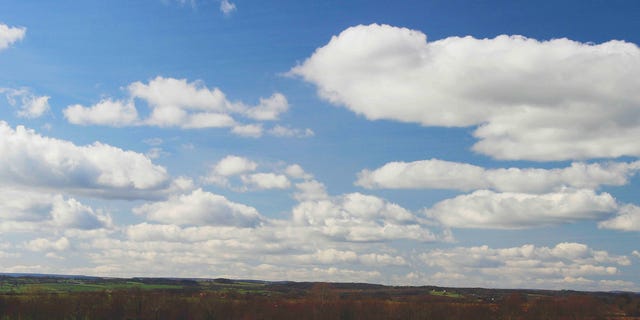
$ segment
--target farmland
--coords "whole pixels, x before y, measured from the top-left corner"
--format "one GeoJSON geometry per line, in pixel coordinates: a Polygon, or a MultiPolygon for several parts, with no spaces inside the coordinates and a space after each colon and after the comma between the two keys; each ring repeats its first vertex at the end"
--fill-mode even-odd
{"type": "Polygon", "coordinates": [[[468,288],[446,288],[430,286],[406,287],[356,283],[271,282],[262,281],[217,279],[116,278],[41,276],[0,276],[0,319],[472,319],[640,319],[640,295],[635,293],[532,290],[511,290],[468,288]]]}

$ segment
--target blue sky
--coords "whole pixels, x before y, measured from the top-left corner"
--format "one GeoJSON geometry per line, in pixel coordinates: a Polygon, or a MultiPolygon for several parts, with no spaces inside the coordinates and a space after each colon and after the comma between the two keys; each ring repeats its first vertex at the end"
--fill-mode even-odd
{"type": "Polygon", "coordinates": [[[288,1],[149,0],[143,1],[0,1],[0,271],[123,276],[220,277],[283,280],[368,282],[394,284],[638,291],[640,207],[637,197],[640,185],[640,97],[638,93],[640,9],[632,1],[530,1],[288,1]]]}

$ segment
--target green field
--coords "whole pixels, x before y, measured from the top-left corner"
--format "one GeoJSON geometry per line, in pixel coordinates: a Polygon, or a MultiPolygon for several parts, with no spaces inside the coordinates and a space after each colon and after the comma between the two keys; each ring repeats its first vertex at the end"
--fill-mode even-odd
{"type": "Polygon", "coordinates": [[[176,284],[155,284],[133,281],[112,281],[104,280],[99,282],[80,280],[63,279],[13,278],[0,279],[0,294],[11,294],[9,293],[21,294],[38,292],[47,293],[91,292],[100,291],[131,289],[138,288],[144,290],[169,290],[173,289],[177,290],[185,288],[185,286],[176,284]]]}

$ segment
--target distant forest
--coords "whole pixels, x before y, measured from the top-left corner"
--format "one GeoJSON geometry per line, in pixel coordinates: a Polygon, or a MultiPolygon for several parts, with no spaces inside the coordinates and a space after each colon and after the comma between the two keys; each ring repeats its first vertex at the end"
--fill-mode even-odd
{"type": "Polygon", "coordinates": [[[141,278],[124,279],[77,277],[50,277],[0,276],[0,319],[267,319],[498,319],[640,319],[640,294],[624,292],[592,292],[529,290],[510,290],[467,288],[446,288],[430,286],[416,287],[404,287],[351,283],[272,282],[221,279],[204,280],[141,278]]]}

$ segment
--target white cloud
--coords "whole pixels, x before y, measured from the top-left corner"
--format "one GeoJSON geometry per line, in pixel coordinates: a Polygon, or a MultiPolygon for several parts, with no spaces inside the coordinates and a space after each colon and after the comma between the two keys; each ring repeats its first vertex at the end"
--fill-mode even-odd
{"type": "Polygon", "coordinates": [[[144,155],[131,151],[127,151],[97,142],[86,146],[79,146],[67,141],[42,136],[31,130],[19,125],[15,130],[4,122],[0,122],[0,159],[0,177],[3,184],[28,186],[34,188],[62,189],[94,196],[125,197],[135,196],[135,192],[160,191],[171,185],[165,168],[154,164],[144,155]]]}
{"type": "Polygon", "coordinates": [[[95,212],[92,208],[81,203],[73,198],[66,199],[61,195],[52,194],[21,188],[0,188],[0,229],[6,232],[15,231],[38,231],[56,232],[60,230],[92,230],[112,227],[111,216],[102,212],[95,212]]]}
{"type": "Polygon", "coordinates": [[[287,111],[289,106],[287,100],[285,96],[279,93],[274,93],[271,97],[267,98],[260,98],[260,102],[257,106],[249,108],[244,112],[249,118],[262,121],[271,120],[277,120],[280,114],[287,111]]]}
{"type": "Polygon", "coordinates": [[[249,124],[247,125],[237,125],[233,127],[231,132],[237,135],[246,137],[257,138],[261,137],[263,133],[263,129],[261,124],[249,124]]]}
{"type": "Polygon", "coordinates": [[[24,88],[20,89],[0,88],[0,93],[4,93],[10,105],[19,108],[17,115],[24,118],[37,118],[41,116],[45,113],[50,110],[49,102],[50,96],[36,96],[28,89],[24,88]]]}
{"type": "Polygon", "coordinates": [[[273,163],[266,162],[261,164],[262,167],[270,168],[270,171],[256,172],[258,168],[258,163],[247,158],[234,155],[228,155],[213,165],[207,175],[200,179],[206,184],[211,184],[225,187],[237,192],[243,192],[260,190],[279,189],[288,189],[292,187],[292,180],[305,181],[295,185],[297,190],[293,198],[300,199],[315,199],[319,197],[326,197],[326,192],[323,185],[316,181],[311,181],[313,175],[306,173],[300,165],[296,164],[288,165],[281,161],[273,163]]]}
{"type": "Polygon", "coordinates": [[[603,157],[640,156],[640,146],[634,137],[640,136],[640,94],[636,89],[640,84],[640,51],[635,44],[612,40],[598,45],[587,44],[564,39],[540,41],[519,36],[501,36],[491,39],[476,39],[472,37],[451,37],[427,43],[425,34],[419,31],[376,24],[348,28],[316,51],[302,64],[293,68],[290,73],[316,85],[320,96],[334,104],[341,105],[372,120],[387,119],[421,124],[427,126],[462,127],[479,126],[473,135],[480,140],[472,147],[475,151],[500,159],[558,160],[603,157]]]}
{"type": "Polygon", "coordinates": [[[134,125],[139,121],[137,111],[132,101],[125,102],[123,101],[114,101],[109,99],[105,99],[90,107],[85,107],[78,104],[70,106],[63,110],[64,117],[71,123],[81,125],[98,125],[121,126],[134,125]]]}
{"type": "Polygon", "coordinates": [[[38,238],[25,243],[25,247],[29,250],[34,251],[49,251],[47,250],[64,251],[70,248],[70,241],[66,237],[62,237],[56,240],[52,240],[43,238],[38,238]]]}
{"type": "Polygon", "coordinates": [[[150,148],[145,154],[148,158],[152,159],[156,159],[161,157],[170,155],[171,154],[165,151],[161,148],[157,147],[152,147],[154,148],[150,148]]]}
{"type": "MultiPolygon", "coordinates": [[[[155,111],[159,109],[177,109],[185,111],[197,110],[195,111],[225,112],[239,109],[227,100],[225,94],[218,88],[208,89],[203,83],[198,81],[189,83],[186,79],[165,78],[158,76],[145,84],[141,82],[135,82],[128,86],[128,90],[133,98],[142,99],[147,102],[153,107],[155,111]]],[[[160,124],[173,121],[171,119],[157,118],[153,114],[149,122],[156,122],[160,124]]]]}
{"type": "Polygon", "coordinates": [[[455,277],[439,277],[436,272],[432,280],[441,285],[485,286],[490,284],[513,288],[532,288],[543,287],[559,289],[578,286],[584,289],[593,289],[602,287],[597,280],[592,278],[615,276],[620,272],[618,266],[626,266],[630,265],[629,257],[612,255],[605,251],[594,250],[586,245],[578,243],[560,243],[553,247],[540,247],[529,244],[518,247],[499,249],[494,249],[487,246],[471,247],[460,247],[448,249],[435,249],[418,256],[426,265],[438,268],[450,275],[459,275],[455,277]],[[574,285],[575,279],[583,279],[582,283],[574,285]]]}
{"type": "Polygon", "coordinates": [[[481,190],[465,195],[461,195],[451,199],[444,200],[425,210],[426,214],[446,226],[460,228],[518,229],[554,225],[582,220],[595,219],[608,215],[617,209],[617,204],[614,198],[607,193],[597,194],[593,191],[584,189],[576,190],[567,189],[556,192],[543,194],[505,193],[498,193],[487,190],[481,190]]]}
{"type": "Polygon", "coordinates": [[[290,128],[280,125],[276,125],[276,126],[269,130],[269,134],[278,137],[293,137],[302,138],[311,137],[316,134],[312,130],[308,128],[303,130],[302,129],[290,128]]]}
{"type": "Polygon", "coordinates": [[[288,176],[295,179],[310,179],[314,176],[310,174],[305,172],[303,168],[299,165],[298,164],[294,164],[286,167],[284,173],[288,176]]]}
{"type": "Polygon", "coordinates": [[[251,119],[261,121],[277,120],[280,114],[287,111],[289,106],[286,97],[280,93],[275,93],[267,98],[260,98],[259,104],[255,106],[250,106],[240,102],[231,102],[219,88],[208,88],[200,81],[189,82],[185,79],[166,78],[158,76],[147,83],[135,82],[127,86],[129,96],[126,101],[109,99],[105,99],[90,107],[86,107],[78,104],[69,106],[63,110],[66,119],[71,123],[81,125],[97,125],[120,126],[143,125],[163,127],[177,127],[185,129],[220,128],[231,128],[232,133],[247,137],[261,137],[263,129],[261,124],[239,124],[234,118],[234,114],[251,119]],[[143,119],[139,117],[136,102],[145,102],[151,113],[143,119]]]}
{"type": "Polygon", "coordinates": [[[409,239],[421,241],[434,241],[438,238],[430,231],[424,227],[424,222],[407,210],[398,205],[373,196],[353,193],[338,197],[326,199],[304,201],[296,206],[292,212],[292,220],[295,225],[310,227],[328,237],[345,241],[383,241],[393,239],[409,239]]]}
{"type": "Polygon", "coordinates": [[[241,176],[241,180],[248,188],[253,189],[263,190],[268,189],[287,189],[292,185],[288,178],[284,175],[272,173],[257,173],[255,174],[245,175],[241,176]]]}
{"type": "Polygon", "coordinates": [[[570,167],[550,169],[524,168],[511,168],[489,169],[469,164],[432,159],[412,162],[391,162],[373,171],[363,170],[358,175],[357,185],[367,188],[414,189],[428,188],[443,189],[452,189],[466,191],[480,189],[490,189],[498,191],[533,193],[543,193],[553,191],[565,187],[596,189],[601,185],[611,185],[618,186],[627,184],[630,177],[640,171],[640,161],[628,163],[619,163],[615,162],[587,164],[583,163],[572,163],[570,167]]]}
{"type": "Polygon", "coordinates": [[[220,11],[226,15],[228,15],[237,10],[236,5],[228,0],[221,0],[220,5],[220,11]]]}
{"type": "Polygon", "coordinates": [[[324,184],[315,180],[311,180],[297,183],[295,185],[297,191],[294,193],[293,198],[301,202],[307,201],[320,200],[328,199],[329,197],[324,184]]]}
{"type": "Polygon", "coordinates": [[[601,228],[618,230],[625,231],[640,231],[640,207],[631,204],[623,206],[619,211],[617,215],[610,219],[605,221],[600,222],[598,225],[601,228]]]}
{"type": "Polygon", "coordinates": [[[10,46],[14,43],[23,39],[26,33],[26,28],[22,27],[11,27],[0,23],[0,51],[4,50],[10,46]]]}
{"type": "Polygon", "coordinates": [[[91,207],[87,206],[72,198],[72,199],[65,200],[60,196],[56,196],[51,211],[52,220],[54,224],[60,227],[85,230],[97,229],[111,226],[112,222],[110,216],[96,213],[91,207]]]}
{"type": "Polygon", "coordinates": [[[39,221],[51,211],[51,204],[53,201],[53,197],[49,194],[38,192],[28,192],[27,190],[12,188],[0,188],[0,220],[5,222],[8,221],[39,221]]]}
{"type": "Polygon", "coordinates": [[[361,253],[351,250],[339,250],[331,248],[327,249],[319,249],[312,253],[299,255],[295,255],[283,257],[277,257],[274,259],[269,259],[269,262],[282,263],[281,259],[286,259],[294,262],[299,265],[315,265],[319,264],[324,265],[330,265],[334,266],[342,264],[347,265],[359,264],[373,266],[400,266],[407,265],[407,261],[403,257],[382,253],[361,253]]]}
{"type": "Polygon", "coordinates": [[[181,225],[213,225],[251,227],[259,225],[263,219],[255,208],[230,201],[223,196],[203,191],[202,189],[197,189],[190,194],[170,197],[167,201],[147,204],[141,206],[133,209],[134,213],[144,215],[150,220],[165,223],[181,225]]]}
{"type": "Polygon", "coordinates": [[[161,145],[164,143],[163,139],[159,138],[155,137],[157,138],[152,138],[144,139],[143,142],[148,145],[151,146],[156,147],[161,145]]]}
{"type": "Polygon", "coordinates": [[[266,164],[267,167],[275,167],[273,172],[258,172],[254,173],[258,167],[257,163],[247,158],[234,155],[228,155],[212,166],[210,171],[202,180],[206,183],[226,187],[238,192],[274,189],[289,189],[292,185],[290,178],[295,179],[310,179],[312,176],[306,173],[299,165],[295,164],[282,169],[283,163],[266,164]]]}
{"type": "Polygon", "coordinates": [[[238,156],[233,155],[229,155],[219,161],[218,163],[214,165],[213,170],[216,174],[224,176],[231,176],[253,171],[257,169],[257,163],[246,158],[238,156]]]}

